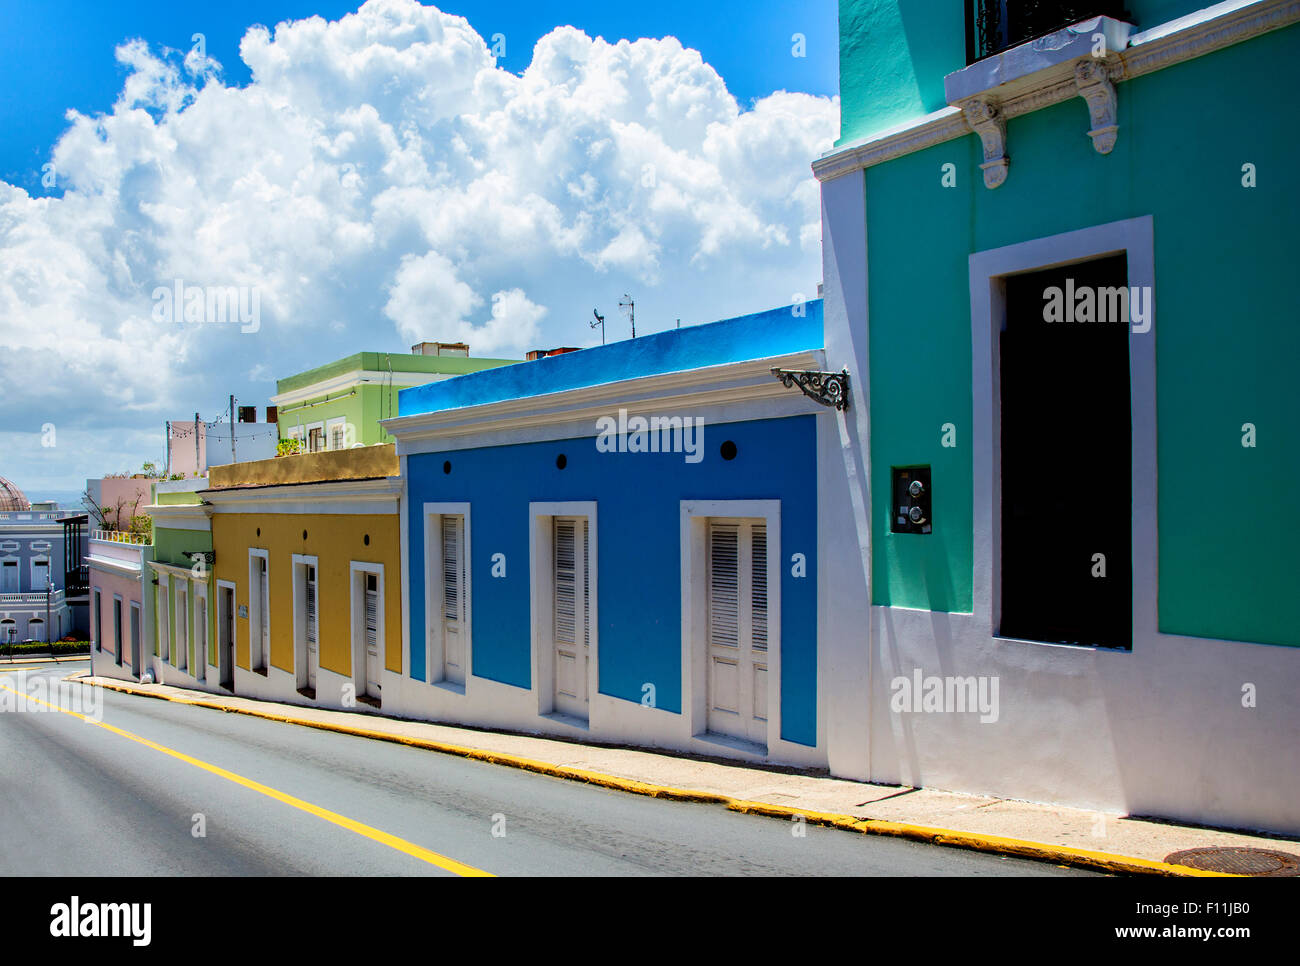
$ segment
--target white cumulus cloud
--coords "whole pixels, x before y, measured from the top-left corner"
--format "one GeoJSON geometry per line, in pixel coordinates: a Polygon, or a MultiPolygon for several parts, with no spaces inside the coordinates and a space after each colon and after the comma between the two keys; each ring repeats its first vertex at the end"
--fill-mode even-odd
{"type": "MultiPolygon", "coordinates": [[[[674,38],[607,41],[564,26],[542,37],[520,76],[498,69],[488,44],[464,19],[409,0],[373,0],[336,22],[317,18],[248,29],[239,49],[253,79],[242,88],[224,84],[220,65],[200,52],[162,51],[134,39],[116,51],[128,73],[110,114],[72,113],[52,156],[62,196],[38,197],[0,181],[0,347],[13,371],[37,372],[60,393],[5,394],[2,431],[37,433],[45,421],[122,442],[122,463],[160,458],[162,421],[222,406],[230,392],[246,403],[266,402],[268,374],[280,378],[358,350],[399,350],[424,339],[467,341],[475,355],[521,356],[528,348],[593,344],[589,313],[634,293],[639,333],[753,311],[811,292],[820,276],[818,191],[808,165],[838,133],[838,104],[831,99],[778,91],[742,108],[713,68],[674,38]],[[254,333],[232,325],[160,323],[152,318],[151,292],[179,280],[188,286],[248,287],[257,290],[262,320],[254,333]]],[[[58,486],[111,469],[69,452],[42,455],[39,472],[61,474],[58,486]]],[[[22,461],[0,473],[37,472],[37,462],[22,461]]]]}

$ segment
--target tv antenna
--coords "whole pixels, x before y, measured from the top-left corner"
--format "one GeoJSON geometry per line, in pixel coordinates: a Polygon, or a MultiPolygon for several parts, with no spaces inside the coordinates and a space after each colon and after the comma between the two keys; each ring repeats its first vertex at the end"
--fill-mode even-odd
{"type": "Polygon", "coordinates": [[[626,292],[623,298],[627,301],[620,301],[618,304],[621,309],[627,309],[631,322],[632,338],[635,339],[635,305],[634,301],[626,292]]]}
{"type": "Polygon", "coordinates": [[[598,309],[593,309],[594,322],[590,322],[589,325],[593,329],[599,326],[602,334],[602,345],[605,345],[605,333],[604,324],[605,320],[603,316],[599,314],[598,309]]]}

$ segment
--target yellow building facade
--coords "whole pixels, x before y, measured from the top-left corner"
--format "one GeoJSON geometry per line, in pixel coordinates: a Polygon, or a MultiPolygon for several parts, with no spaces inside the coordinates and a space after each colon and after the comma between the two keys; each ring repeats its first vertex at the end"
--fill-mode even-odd
{"type": "Polygon", "coordinates": [[[201,494],[210,506],[216,603],[213,609],[219,686],[246,696],[345,708],[381,704],[385,678],[403,673],[401,568],[397,461],[391,445],[252,462],[213,469],[212,487],[201,494]]]}

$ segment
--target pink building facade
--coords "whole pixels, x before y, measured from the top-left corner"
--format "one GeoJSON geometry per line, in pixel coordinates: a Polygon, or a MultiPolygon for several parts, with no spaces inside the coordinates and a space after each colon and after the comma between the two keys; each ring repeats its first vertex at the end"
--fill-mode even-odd
{"type": "Polygon", "coordinates": [[[92,675],[138,680],[145,670],[153,668],[154,636],[153,621],[145,619],[154,607],[154,590],[149,562],[153,557],[153,544],[129,541],[132,535],[93,531],[89,543],[90,632],[92,675]]]}

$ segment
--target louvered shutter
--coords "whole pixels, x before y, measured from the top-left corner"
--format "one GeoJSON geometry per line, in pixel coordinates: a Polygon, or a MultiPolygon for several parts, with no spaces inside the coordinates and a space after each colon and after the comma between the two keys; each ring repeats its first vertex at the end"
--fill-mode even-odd
{"type": "Polygon", "coordinates": [[[442,518],[443,605],[443,615],[446,620],[459,622],[461,618],[463,558],[462,549],[462,520],[460,516],[446,515],[442,518]]]}
{"type": "Polygon", "coordinates": [[[377,579],[374,574],[368,574],[366,584],[365,616],[366,636],[366,644],[368,652],[377,653],[378,619],[378,602],[377,579]]]}
{"type": "Polygon", "coordinates": [[[589,646],[590,640],[590,617],[589,594],[590,578],[589,555],[588,522],[585,517],[582,522],[583,579],[582,609],[583,613],[583,642],[585,646],[589,646]]]}
{"type": "Polygon", "coordinates": [[[575,522],[571,520],[556,519],[554,533],[555,555],[555,575],[554,634],[556,643],[575,644],[577,612],[575,522]]]}
{"type": "Polygon", "coordinates": [[[756,649],[767,650],[768,641],[767,550],[765,524],[754,524],[752,528],[752,579],[751,596],[752,646],[756,649]]]}
{"type": "Polygon", "coordinates": [[[315,567],[309,565],[306,569],[305,605],[306,617],[306,639],[309,644],[317,644],[318,623],[317,618],[317,592],[316,571],[315,567]]]}
{"type": "Polygon", "coordinates": [[[710,523],[709,611],[709,623],[710,643],[736,648],[739,640],[739,541],[738,527],[733,524],[710,523]]]}

